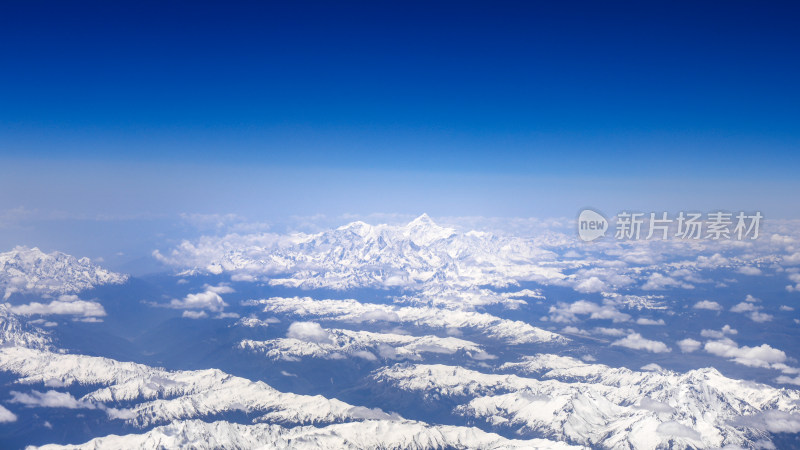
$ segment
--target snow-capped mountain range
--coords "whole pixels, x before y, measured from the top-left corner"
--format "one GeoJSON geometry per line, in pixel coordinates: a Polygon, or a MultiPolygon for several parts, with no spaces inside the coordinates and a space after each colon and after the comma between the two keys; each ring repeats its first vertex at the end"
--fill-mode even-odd
{"type": "Polygon", "coordinates": [[[378,370],[372,375],[374,382],[417,395],[424,401],[436,402],[450,397],[460,403],[453,412],[484,421],[496,429],[509,428],[519,435],[539,435],[576,444],[607,448],[719,448],[727,446],[749,447],[755,442],[770,440],[768,430],[758,426],[758,417],[768,411],[796,419],[800,410],[800,392],[731,379],[710,368],[690,371],[682,374],[655,368],[651,371],[636,371],[597,364],[588,364],[572,358],[548,354],[525,358],[522,362],[504,364],[499,370],[516,372],[524,375],[484,373],[459,367],[439,365],[397,365],[378,370]]]}
{"type": "Polygon", "coordinates": [[[774,283],[800,282],[792,255],[795,239],[788,236],[723,248],[699,243],[700,257],[688,245],[618,246],[607,243],[582,248],[558,239],[499,235],[440,226],[424,215],[406,225],[370,225],[360,222],[315,234],[209,236],[154,256],[179,270],[132,282],[83,258],[19,247],[0,256],[0,284],[9,302],[0,306],[0,445],[18,434],[48,448],[259,448],[680,448],[769,448],[794,445],[800,426],[800,373],[792,341],[800,320],[792,319],[794,287],[774,283]],[[766,297],[740,293],[752,276],[771,286],[766,297]],[[132,334],[116,334],[115,326],[98,321],[120,318],[135,321],[132,334]],[[110,293],[82,301],[81,292],[105,284],[110,293]],[[66,438],[64,422],[77,417],[87,425],[66,438]],[[675,248],[670,262],[653,249],[675,248]],[[50,320],[54,314],[69,315],[72,320],[50,320]],[[772,373],[756,382],[749,380],[763,371],[772,373]],[[138,282],[147,289],[128,293],[138,282]]]}
{"type": "Polygon", "coordinates": [[[185,268],[185,273],[230,273],[240,279],[268,278],[271,284],[308,288],[323,287],[343,290],[358,287],[397,287],[416,288],[442,284],[463,287],[487,285],[498,286],[516,284],[517,280],[539,280],[564,277],[560,272],[547,266],[546,262],[553,261],[555,254],[543,249],[532,239],[501,237],[482,232],[457,233],[454,229],[439,226],[425,214],[404,226],[377,225],[355,222],[336,229],[315,234],[298,234],[283,236],[270,234],[248,235],[230,235],[219,238],[204,238],[196,243],[186,241],[165,256],[156,250],[155,257],[168,264],[185,268]]]}
{"type": "Polygon", "coordinates": [[[87,258],[78,258],[58,252],[45,253],[37,248],[17,247],[10,251],[0,254],[0,290],[4,290],[4,299],[8,299],[13,293],[56,294],[74,293],[94,287],[106,284],[119,284],[128,280],[126,275],[114,273],[94,264],[87,258]]]}

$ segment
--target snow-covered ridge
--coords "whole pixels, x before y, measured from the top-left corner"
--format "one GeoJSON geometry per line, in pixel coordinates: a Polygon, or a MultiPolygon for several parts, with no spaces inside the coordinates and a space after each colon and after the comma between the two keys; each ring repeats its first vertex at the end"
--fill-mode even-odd
{"type": "Polygon", "coordinates": [[[357,323],[376,321],[385,321],[391,323],[402,323],[441,329],[471,328],[482,332],[492,338],[504,341],[510,344],[541,343],[564,343],[568,340],[560,335],[535,327],[523,322],[504,319],[486,313],[458,310],[450,310],[428,307],[417,307],[363,303],[351,299],[345,300],[315,300],[308,297],[300,297],[288,298],[277,297],[268,299],[248,302],[252,305],[263,305],[264,312],[276,314],[291,314],[302,317],[314,317],[337,321],[357,323]]]}
{"type": "Polygon", "coordinates": [[[0,254],[0,290],[3,290],[6,299],[15,292],[47,294],[58,294],[73,293],[105,284],[119,284],[128,280],[126,275],[114,273],[95,265],[87,258],[78,258],[59,252],[45,253],[37,248],[17,247],[10,251],[0,254]]]}
{"type": "MultiPolygon", "coordinates": [[[[598,241],[589,247],[582,245],[574,234],[557,233],[557,239],[546,229],[527,230],[524,236],[460,230],[439,226],[425,214],[405,225],[372,225],[359,221],[320,233],[283,235],[263,233],[241,235],[205,236],[194,241],[185,241],[169,252],[154,251],[154,257],[186,274],[229,274],[234,281],[267,281],[271,284],[291,287],[345,289],[361,287],[400,288],[409,291],[450,288],[476,289],[482,286],[505,287],[528,281],[571,287],[581,293],[611,293],[637,285],[648,291],[671,289],[692,289],[695,285],[710,282],[701,272],[722,268],[757,277],[764,269],[796,264],[800,259],[796,244],[800,231],[794,223],[776,229],[789,235],[773,234],[771,239],[752,241],[684,241],[679,239],[619,241],[611,238],[598,241]]],[[[513,300],[468,295],[464,298],[474,306],[497,302],[513,305],[513,300]]],[[[643,296],[632,301],[631,306],[647,307],[658,304],[643,296]]]]}
{"type": "Polygon", "coordinates": [[[79,398],[77,403],[105,410],[111,419],[119,419],[140,427],[161,424],[177,420],[205,417],[228,412],[243,411],[253,415],[253,422],[266,422],[300,424],[324,424],[367,419],[394,419],[398,417],[376,409],[370,409],[323,397],[280,392],[266,384],[230,375],[216,369],[189,371],[169,371],[129,362],[121,362],[106,358],[56,353],[16,347],[0,349],[0,370],[11,372],[19,376],[18,383],[43,383],[49,386],[94,385],[103,386],[79,398]]]}
{"type": "Polygon", "coordinates": [[[700,369],[681,374],[667,371],[639,372],[593,364],[555,355],[538,355],[523,361],[502,366],[523,373],[543,374],[544,380],[509,374],[489,374],[454,366],[401,364],[375,371],[371,377],[377,383],[432,399],[451,397],[460,403],[455,413],[482,420],[491,425],[526,433],[542,434],[546,437],[594,447],[652,449],[668,446],[675,448],[717,448],[729,445],[752,449],[770,439],[769,433],[758,423],[764,413],[777,412],[800,420],[800,392],[727,378],[714,369],[700,369]]]}
{"type": "Polygon", "coordinates": [[[265,341],[244,340],[239,344],[240,348],[265,354],[268,358],[295,361],[305,357],[332,359],[342,359],[348,357],[357,357],[372,361],[408,359],[421,361],[423,353],[453,354],[457,352],[465,352],[468,357],[478,360],[491,359],[495,358],[473,342],[453,337],[418,336],[337,329],[320,329],[324,334],[315,336],[311,339],[300,336],[296,338],[284,338],[265,341]]]}
{"type": "Polygon", "coordinates": [[[452,229],[439,226],[425,214],[404,226],[374,225],[357,222],[317,234],[298,234],[289,236],[267,235],[229,235],[218,238],[205,237],[193,243],[186,241],[165,255],[157,251],[153,255],[163,262],[192,273],[231,273],[235,278],[250,279],[287,274],[287,278],[273,278],[268,281],[272,284],[306,288],[402,287],[413,288],[443,284],[466,287],[485,285],[502,286],[513,285],[522,280],[543,280],[564,278],[561,272],[547,265],[556,255],[543,249],[532,239],[496,236],[489,233],[459,233],[452,229]]]}
{"type": "Polygon", "coordinates": [[[47,334],[43,330],[33,327],[28,324],[22,324],[7,304],[0,304],[0,347],[23,347],[39,349],[48,349],[51,345],[51,340],[47,334]]]}
{"type": "Polygon", "coordinates": [[[528,299],[536,301],[545,300],[540,290],[525,289],[513,292],[497,292],[489,289],[475,288],[455,288],[447,286],[430,286],[421,291],[406,295],[396,297],[394,302],[416,306],[427,306],[453,310],[459,309],[468,310],[475,310],[485,306],[499,304],[508,309],[517,309],[528,303],[528,299]]]}
{"type": "Polygon", "coordinates": [[[487,433],[475,428],[451,426],[436,426],[414,421],[398,421],[372,420],[319,427],[307,426],[290,428],[266,424],[244,425],[221,421],[208,423],[197,420],[175,421],[168,425],[155,428],[143,434],[113,435],[97,438],[81,445],[50,445],[38,447],[43,450],[68,449],[121,449],[183,448],[208,449],[231,448],[252,449],[256,448],[345,449],[432,449],[444,448],[467,449],[504,449],[513,448],[536,449],[566,449],[578,448],[562,443],[538,439],[521,441],[507,439],[492,433],[487,433]]]}

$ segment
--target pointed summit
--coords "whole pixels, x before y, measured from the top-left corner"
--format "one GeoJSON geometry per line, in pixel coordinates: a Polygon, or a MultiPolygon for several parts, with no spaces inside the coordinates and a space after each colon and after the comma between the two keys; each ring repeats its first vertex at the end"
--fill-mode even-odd
{"type": "Polygon", "coordinates": [[[437,226],[435,222],[429,217],[427,213],[423,213],[408,224],[408,227],[423,226],[437,226]]]}
{"type": "Polygon", "coordinates": [[[432,242],[452,236],[455,232],[453,229],[441,227],[434,222],[427,214],[424,213],[412,221],[405,227],[405,234],[418,245],[423,246],[430,245],[432,242]]]}

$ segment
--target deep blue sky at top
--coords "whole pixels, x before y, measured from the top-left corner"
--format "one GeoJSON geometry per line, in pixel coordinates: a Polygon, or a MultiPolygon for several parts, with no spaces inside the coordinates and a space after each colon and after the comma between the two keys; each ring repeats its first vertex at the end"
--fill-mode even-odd
{"type": "Polygon", "coordinates": [[[750,184],[783,183],[765,195],[795,187],[800,157],[800,4],[793,2],[505,2],[432,1],[306,2],[52,2],[5,0],[0,5],[0,153],[5,175],[41,167],[46,177],[65,163],[134,164],[177,172],[184,162],[205,167],[251,167],[327,170],[420,171],[435,174],[490,174],[497,177],[591,177],[603,181],[632,177],[707,179],[738,179],[750,184]]]}

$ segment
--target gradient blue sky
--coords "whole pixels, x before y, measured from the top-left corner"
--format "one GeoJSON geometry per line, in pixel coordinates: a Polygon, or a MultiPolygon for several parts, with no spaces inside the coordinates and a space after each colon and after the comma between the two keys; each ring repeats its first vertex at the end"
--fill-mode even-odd
{"type": "MultiPolygon", "coordinates": [[[[409,214],[574,217],[580,207],[591,206],[613,213],[625,208],[647,211],[693,209],[763,210],[768,217],[800,218],[797,193],[800,189],[800,6],[795,2],[420,2],[398,1],[344,2],[73,2],[5,1],[0,4],[0,206],[8,218],[21,211],[42,217],[165,217],[182,213],[239,213],[257,220],[275,220],[291,215],[393,212],[409,214]]],[[[23,240],[33,242],[44,234],[33,227],[23,240]]]]}

